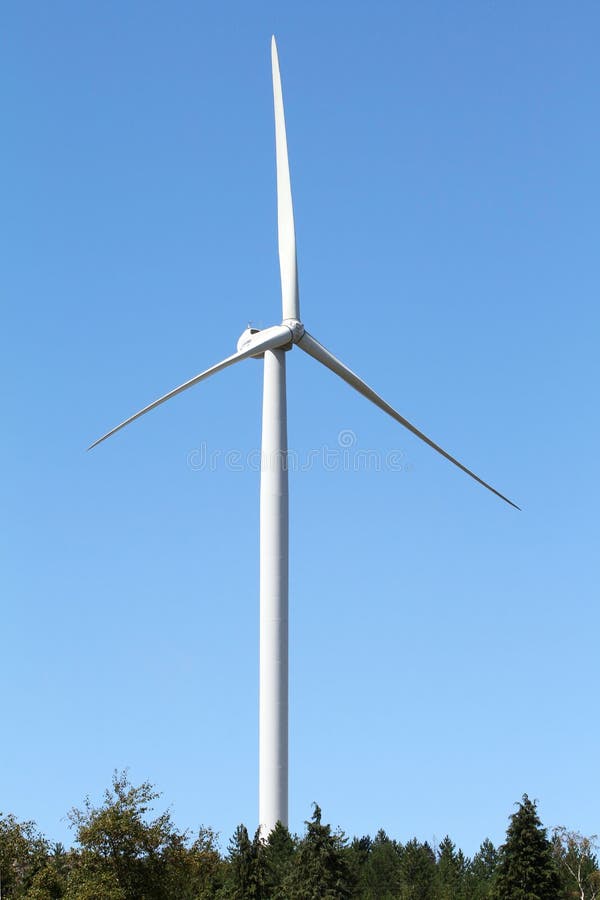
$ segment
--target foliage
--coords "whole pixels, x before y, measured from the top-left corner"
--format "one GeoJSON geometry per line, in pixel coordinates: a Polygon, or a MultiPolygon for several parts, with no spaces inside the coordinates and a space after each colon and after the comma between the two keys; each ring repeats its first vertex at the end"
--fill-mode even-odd
{"type": "Polygon", "coordinates": [[[296,850],[296,842],[285,826],[278,822],[268,838],[264,846],[264,876],[265,896],[273,900],[285,897],[283,886],[290,873],[296,850]]]}
{"type": "Polygon", "coordinates": [[[299,844],[294,863],[284,884],[284,894],[290,900],[319,900],[324,897],[333,900],[344,900],[353,896],[353,883],[351,866],[345,851],[347,843],[342,833],[332,833],[331,826],[321,824],[321,808],[315,803],[312,818],[306,822],[306,834],[299,844]]]}
{"type": "Polygon", "coordinates": [[[461,850],[457,851],[449,836],[446,836],[439,845],[436,872],[436,893],[438,900],[461,900],[465,897],[467,864],[461,850]]]}
{"type": "Polygon", "coordinates": [[[351,850],[356,863],[357,874],[360,890],[360,896],[368,900],[388,900],[399,895],[401,881],[400,872],[400,863],[402,851],[402,847],[388,837],[384,830],[379,830],[373,841],[367,836],[352,842],[351,850]]]}
{"type": "Polygon", "coordinates": [[[486,838],[482,843],[479,850],[469,864],[466,878],[467,894],[470,900],[485,900],[493,895],[495,876],[498,863],[498,852],[491,841],[486,838]]]}
{"type": "Polygon", "coordinates": [[[61,844],[57,844],[45,857],[43,867],[38,869],[32,880],[26,894],[27,900],[61,900],[65,894],[69,870],[73,860],[73,853],[67,854],[61,844]]]}
{"type": "Polygon", "coordinates": [[[553,830],[553,837],[552,841],[554,854],[562,876],[566,898],[578,898],[578,900],[597,900],[600,896],[600,872],[596,852],[598,848],[597,836],[585,837],[575,831],[570,831],[563,827],[558,827],[553,830]]]}
{"type": "Polygon", "coordinates": [[[560,900],[560,882],[550,843],[538,816],[535,803],[525,794],[518,806],[517,812],[513,814],[507,831],[506,841],[500,850],[500,856],[497,872],[494,896],[500,900],[560,900]]]}
{"type": "Polygon", "coordinates": [[[401,878],[401,891],[400,896],[405,900],[431,900],[434,895],[434,885],[436,874],[436,856],[427,842],[421,843],[414,838],[404,846],[400,864],[401,878]]]}
{"type": "Polygon", "coordinates": [[[219,896],[231,900],[244,900],[244,898],[262,898],[262,879],[261,850],[258,841],[251,841],[247,829],[244,825],[239,825],[229,843],[228,852],[228,870],[225,885],[219,896]]]}
{"type": "Polygon", "coordinates": [[[189,853],[189,880],[194,886],[193,900],[207,900],[216,896],[219,889],[223,886],[225,875],[226,865],[219,852],[217,835],[212,829],[202,826],[199,830],[198,835],[191,845],[189,853]]]}
{"type": "Polygon", "coordinates": [[[4,815],[0,813],[0,881],[3,900],[21,897],[30,886],[37,872],[44,866],[49,850],[48,842],[39,834],[34,823],[30,821],[19,822],[13,814],[4,815]]]}
{"type": "Polygon", "coordinates": [[[373,839],[367,835],[348,841],[343,833],[322,822],[321,810],[317,804],[302,836],[294,837],[280,822],[268,836],[250,836],[244,824],[237,827],[223,856],[215,832],[202,826],[195,836],[177,830],[168,811],[156,816],[152,808],[159,795],[148,782],[134,787],[125,773],[114,773],[112,785],[97,807],[88,798],[82,809],[73,809],[68,816],[75,830],[76,846],[68,851],[60,845],[51,845],[38,831],[34,823],[0,815],[0,900],[351,900],[524,900],[600,900],[600,879],[596,838],[555,827],[550,843],[533,804],[525,794],[510,821],[504,845],[498,851],[487,838],[470,861],[447,835],[436,850],[414,838],[403,845],[380,830],[373,839]]]}
{"type": "Polygon", "coordinates": [[[137,787],[130,785],[126,773],[114,772],[112,787],[105,792],[103,804],[96,809],[86,798],[84,809],[72,809],[69,815],[70,822],[76,830],[76,839],[81,848],[77,866],[72,874],[67,892],[67,900],[86,900],[96,890],[109,900],[169,900],[176,897],[180,900],[192,894],[186,889],[189,855],[186,847],[187,835],[176,830],[167,811],[153,819],[149,818],[155,800],[160,796],[147,781],[137,787]]]}

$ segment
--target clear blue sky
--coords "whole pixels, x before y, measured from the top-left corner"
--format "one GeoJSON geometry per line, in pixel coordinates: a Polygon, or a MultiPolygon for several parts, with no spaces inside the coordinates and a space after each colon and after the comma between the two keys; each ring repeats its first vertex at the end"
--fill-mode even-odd
{"type": "Polygon", "coordinates": [[[88,455],[86,444],[147,402],[226,355],[249,320],[261,327],[280,321],[269,40],[276,32],[281,60],[298,238],[302,315],[312,333],[434,438],[523,507],[518,514],[467,478],[299,351],[289,354],[290,445],[301,455],[338,444],[340,430],[353,430],[356,449],[403,453],[403,471],[326,471],[322,464],[291,476],[291,827],[299,831],[315,799],[328,819],[351,834],[385,828],[398,839],[451,837],[470,853],[486,835],[501,841],[512,806],[524,791],[539,799],[543,822],[598,832],[598,713],[598,394],[600,9],[592,2],[259,3],[59,2],[4,3],[0,54],[3,431],[2,456],[2,717],[0,808],[36,821],[53,839],[71,840],[63,815],[88,794],[98,799],[116,767],[157,784],[180,826],[213,825],[226,841],[239,820],[255,828],[257,811],[258,571],[258,477],[252,466],[199,471],[188,463],[195,449],[253,451],[260,437],[261,366],[253,361],[228,371],[158,410],[88,455]]]}

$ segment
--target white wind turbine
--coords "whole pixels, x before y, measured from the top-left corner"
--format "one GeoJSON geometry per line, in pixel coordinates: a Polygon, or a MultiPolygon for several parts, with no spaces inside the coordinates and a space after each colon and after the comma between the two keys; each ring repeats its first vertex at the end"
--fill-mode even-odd
{"type": "Polygon", "coordinates": [[[262,330],[250,328],[243,332],[237,343],[237,352],[197,375],[140,410],[94,442],[90,449],[154,408],[225,368],[248,358],[264,358],[264,374],[260,496],[260,664],[259,705],[259,825],[264,836],[279,822],[288,825],[288,480],[287,471],[286,353],[296,346],[328,368],[361,394],[473,479],[515,508],[520,508],[426,436],[384,400],[369,386],[306,331],[300,318],[295,234],[282,91],[276,43],[274,36],[271,43],[276,145],[278,237],[282,298],[282,323],[262,330]]]}

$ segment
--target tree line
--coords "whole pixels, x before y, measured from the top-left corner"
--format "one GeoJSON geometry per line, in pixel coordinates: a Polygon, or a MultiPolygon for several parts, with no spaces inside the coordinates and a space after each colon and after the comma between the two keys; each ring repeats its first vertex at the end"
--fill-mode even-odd
{"type": "Polygon", "coordinates": [[[540,821],[535,801],[524,795],[510,819],[504,844],[497,848],[487,839],[470,859],[446,836],[437,847],[414,839],[401,844],[381,830],[374,836],[350,837],[323,822],[320,806],[316,804],[301,836],[292,835],[280,822],[266,840],[239,825],[223,852],[213,829],[201,827],[196,835],[176,828],[169,811],[154,816],[154,803],[160,797],[151,784],[132,785],[126,773],[115,773],[101,804],[95,807],[88,798],[82,808],[73,808],[68,816],[76,837],[72,849],[48,841],[32,822],[20,822],[12,815],[0,814],[0,900],[185,900],[318,900],[351,900],[486,900],[600,900],[600,877],[596,838],[555,827],[550,837],[540,821]]]}

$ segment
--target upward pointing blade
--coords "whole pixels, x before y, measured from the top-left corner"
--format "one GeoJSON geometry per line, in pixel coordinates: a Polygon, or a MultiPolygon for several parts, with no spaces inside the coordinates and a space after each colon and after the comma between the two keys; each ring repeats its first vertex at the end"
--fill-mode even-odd
{"type": "Polygon", "coordinates": [[[276,147],[277,190],[278,234],[282,297],[282,318],[299,320],[299,300],[295,232],[291,188],[284,112],[281,81],[276,43],[273,35],[271,45],[276,147]]]}
{"type": "Polygon", "coordinates": [[[518,506],[482,479],[424,434],[385,401],[361,379],[309,334],[306,331],[298,343],[299,347],[331,370],[364,396],[440,454],[480,484],[513,507],[519,510],[518,506]]]}
{"type": "Polygon", "coordinates": [[[250,357],[259,355],[262,351],[284,346],[290,343],[292,338],[290,329],[285,326],[274,326],[259,333],[254,339],[248,349],[240,351],[230,356],[206,370],[164,395],[133,415],[105,434],[89,446],[88,451],[93,448],[129,424],[168,400],[214,374],[234,364],[250,357]]]}

